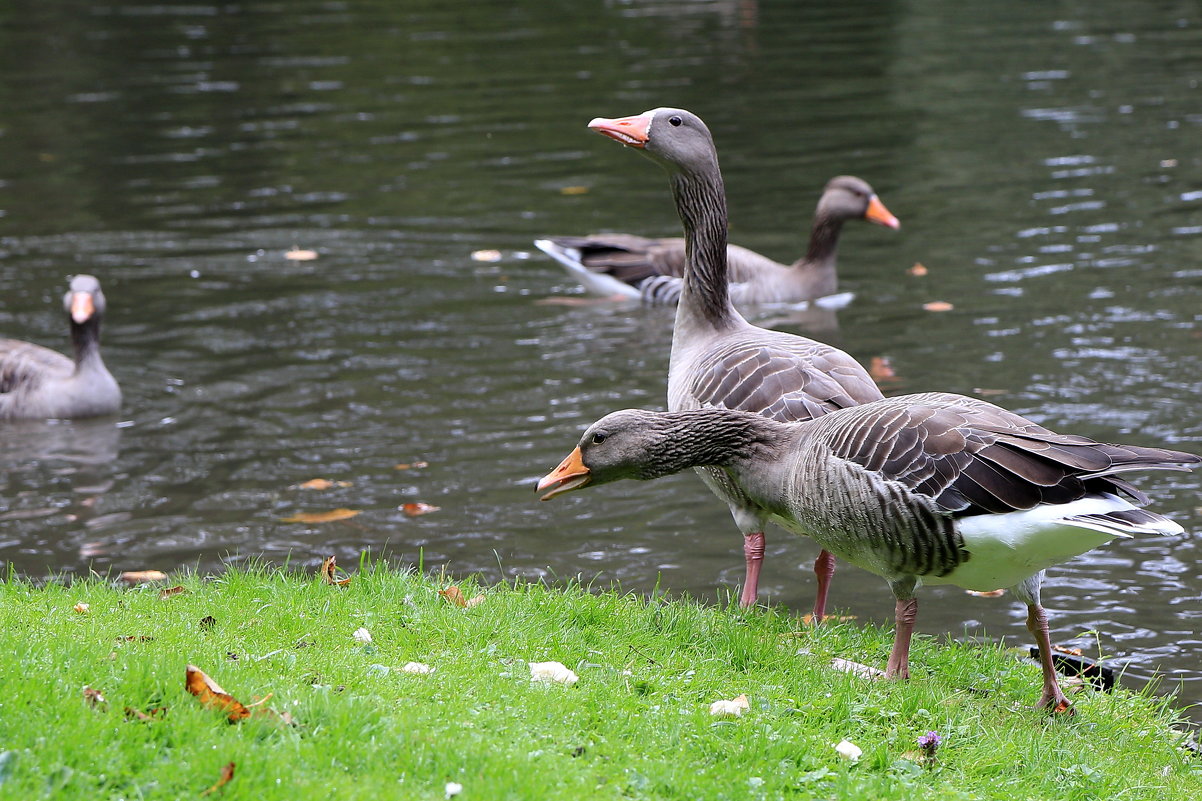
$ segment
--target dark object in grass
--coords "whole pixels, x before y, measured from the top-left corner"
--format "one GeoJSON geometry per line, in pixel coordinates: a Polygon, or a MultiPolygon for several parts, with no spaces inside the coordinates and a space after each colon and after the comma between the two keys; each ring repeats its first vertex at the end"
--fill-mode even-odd
{"type": "MultiPolygon", "coordinates": [[[[1083,678],[1091,683],[1095,688],[1105,691],[1111,691],[1116,683],[1113,669],[1085,656],[1064,653],[1053,649],[1051,653],[1053,665],[1058,672],[1066,676],[1083,678]]],[[[1030,656],[1038,661],[1040,657],[1040,649],[1036,646],[1029,646],[1030,656]]]]}

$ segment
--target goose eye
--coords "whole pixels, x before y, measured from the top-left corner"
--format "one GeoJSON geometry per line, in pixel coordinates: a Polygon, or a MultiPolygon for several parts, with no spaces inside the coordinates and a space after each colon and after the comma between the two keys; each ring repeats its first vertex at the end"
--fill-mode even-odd
{"type": "Polygon", "coordinates": [[[607,436],[606,433],[598,432],[593,435],[591,440],[592,444],[601,444],[606,440],[607,436]]]}
{"type": "Polygon", "coordinates": [[[679,127],[684,122],[680,116],[673,116],[668,119],[670,124],[675,127],[679,127]]]}

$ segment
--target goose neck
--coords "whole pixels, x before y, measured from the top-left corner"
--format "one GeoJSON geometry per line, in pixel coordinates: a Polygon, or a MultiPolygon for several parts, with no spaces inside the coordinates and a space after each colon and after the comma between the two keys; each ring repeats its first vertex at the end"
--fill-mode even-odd
{"type": "Polygon", "coordinates": [[[672,177],[673,194],[684,230],[686,243],[686,264],[680,306],[687,313],[697,314],[712,327],[725,327],[738,317],[729,298],[727,252],[727,208],[721,175],[715,163],[711,169],[695,172],[677,172],[672,177]]]}

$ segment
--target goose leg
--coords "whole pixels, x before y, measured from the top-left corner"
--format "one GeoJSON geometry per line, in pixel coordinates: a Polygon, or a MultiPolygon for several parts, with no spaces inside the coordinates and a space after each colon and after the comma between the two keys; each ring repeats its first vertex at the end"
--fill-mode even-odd
{"type": "Polygon", "coordinates": [[[744,534],[744,549],[746,565],[745,579],[740,599],[740,607],[749,608],[755,605],[758,594],[758,582],[765,551],[766,536],[762,531],[744,534]]]}
{"type": "Polygon", "coordinates": [[[817,592],[813,608],[812,619],[815,624],[820,623],[824,617],[828,590],[830,581],[835,571],[835,559],[827,550],[822,550],[814,562],[814,572],[817,578],[817,592]]]}
{"type": "Polygon", "coordinates": [[[1035,639],[1039,650],[1039,659],[1043,677],[1043,685],[1040,699],[1034,708],[1039,709],[1048,709],[1054,713],[1075,714],[1071,704],[1059,686],[1052,658],[1049,629],[1045,609],[1038,603],[1028,604],[1027,627],[1035,639]]]}
{"type": "Polygon", "coordinates": [[[913,628],[917,613],[917,598],[910,597],[905,599],[900,598],[896,601],[895,610],[896,631],[895,638],[888,662],[885,675],[886,679],[909,679],[908,656],[913,628]]]}

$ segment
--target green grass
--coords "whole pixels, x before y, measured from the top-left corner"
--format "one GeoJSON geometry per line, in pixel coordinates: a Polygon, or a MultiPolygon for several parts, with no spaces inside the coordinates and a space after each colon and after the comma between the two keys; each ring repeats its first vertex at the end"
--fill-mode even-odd
{"type": "Polygon", "coordinates": [[[346,589],[324,585],[312,577],[253,568],[208,578],[186,577],[187,592],[161,601],[158,587],[118,588],[96,581],[38,587],[14,579],[0,585],[0,799],[193,799],[217,782],[223,765],[236,763],[234,779],[206,799],[443,799],[447,781],[463,784],[460,800],[629,798],[716,799],[827,798],[850,799],[1198,799],[1202,785],[1202,763],[1181,747],[1172,712],[1152,696],[1125,692],[1076,694],[1077,717],[1056,720],[1028,708],[1038,695],[1038,669],[999,649],[915,639],[910,683],[867,681],[828,667],[834,655],[880,667],[889,651],[890,630],[839,623],[809,629],[783,611],[740,612],[687,602],[537,585],[485,588],[486,601],[471,610],[451,606],[428,579],[383,568],[363,569],[346,589]],[[294,727],[261,717],[230,724],[220,712],[204,707],[185,690],[185,666],[195,663],[244,704],[271,693],[267,706],[294,716],[294,727]],[[532,684],[527,662],[559,660],[581,676],[574,686],[532,684]],[[934,765],[917,764],[915,738],[933,728],[945,740],[934,765]],[[740,718],[715,719],[709,703],[747,693],[751,708],[740,718]],[[856,764],[839,757],[832,746],[847,737],[865,752],[856,764]],[[126,719],[124,708],[168,710],[152,723],[126,719]],[[437,668],[430,676],[408,675],[397,669],[411,659],[437,668]],[[82,698],[85,685],[102,691],[108,706],[94,708],[82,698]],[[372,632],[370,645],[351,637],[360,626],[372,632]]]}

